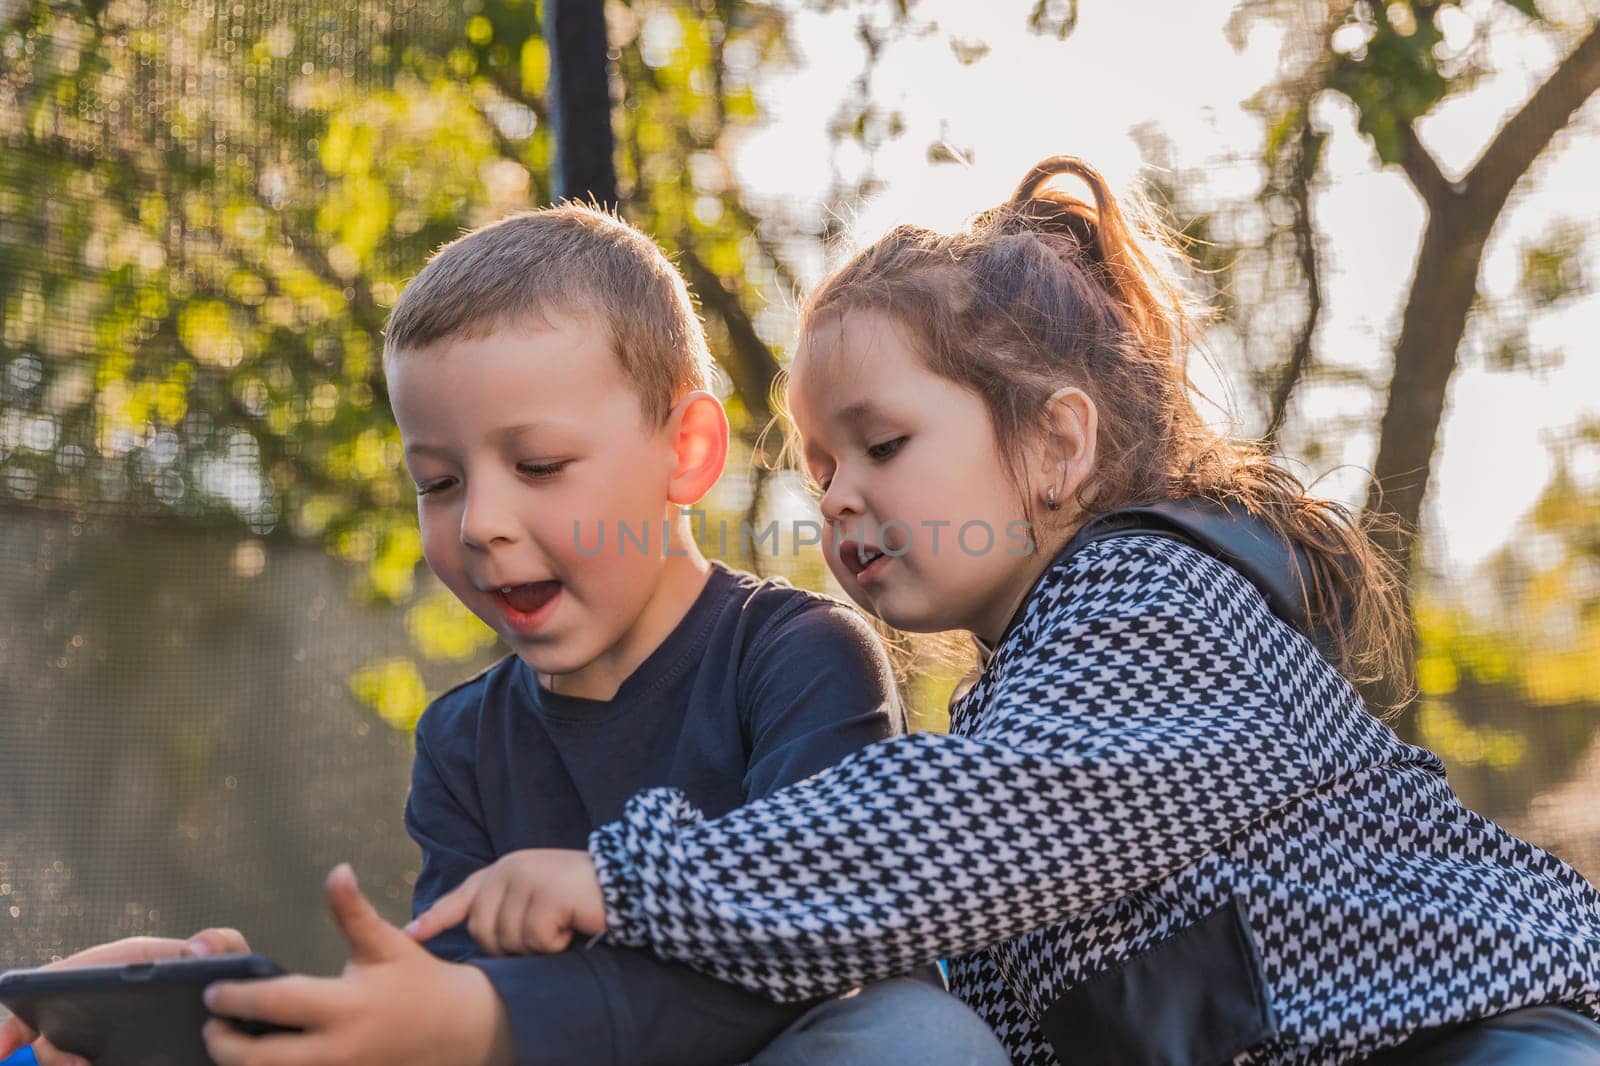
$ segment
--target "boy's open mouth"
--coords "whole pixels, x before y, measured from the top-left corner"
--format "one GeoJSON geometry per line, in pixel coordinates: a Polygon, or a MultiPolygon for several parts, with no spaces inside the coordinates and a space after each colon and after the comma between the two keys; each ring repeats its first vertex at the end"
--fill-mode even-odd
{"type": "Polygon", "coordinates": [[[560,591],[561,583],[555,579],[511,586],[504,586],[494,591],[495,595],[508,607],[520,614],[529,614],[537,611],[548,603],[560,591]]]}

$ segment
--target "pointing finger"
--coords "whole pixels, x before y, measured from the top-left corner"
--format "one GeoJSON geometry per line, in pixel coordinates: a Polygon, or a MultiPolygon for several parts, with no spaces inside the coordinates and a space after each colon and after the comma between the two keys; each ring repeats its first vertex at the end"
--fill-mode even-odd
{"type": "Polygon", "coordinates": [[[497,955],[504,953],[498,935],[499,915],[503,905],[506,888],[504,881],[499,878],[488,878],[484,882],[472,907],[468,920],[468,929],[475,942],[488,954],[497,955]]]}
{"type": "Polygon", "coordinates": [[[419,942],[426,942],[460,923],[466,919],[478,894],[479,881],[474,877],[468,879],[455,889],[439,898],[425,911],[405,927],[405,932],[419,942]]]}

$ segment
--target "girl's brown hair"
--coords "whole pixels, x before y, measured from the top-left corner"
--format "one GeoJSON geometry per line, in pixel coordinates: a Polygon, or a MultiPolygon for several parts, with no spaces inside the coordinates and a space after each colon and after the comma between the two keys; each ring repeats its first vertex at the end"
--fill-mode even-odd
{"type": "Polygon", "coordinates": [[[1309,562],[1306,606],[1313,624],[1328,636],[1335,664],[1358,685],[1383,680],[1389,693],[1408,688],[1410,640],[1396,567],[1345,507],[1314,496],[1258,442],[1232,438],[1207,426],[1194,405],[1187,360],[1203,310],[1190,304],[1174,274],[1183,258],[1170,231],[1156,223],[1139,200],[1120,205],[1097,170],[1077,158],[1057,155],[1032,167],[1007,203],[979,214],[965,230],[951,234],[902,225],[862,251],[823,281],[803,306],[803,333],[853,309],[884,312],[910,333],[930,370],[975,392],[988,408],[1002,457],[1031,520],[1022,462],[1025,445],[1044,429],[1048,397],[1066,384],[1084,389],[1098,408],[1097,468],[1074,500],[1083,517],[1172,498],[1201,497],[1247,509],[1303,550],[1309,562]],[[1089,187],[1093,204],[1047,186],[1058,175],[1072,175],[1089,187]]]}

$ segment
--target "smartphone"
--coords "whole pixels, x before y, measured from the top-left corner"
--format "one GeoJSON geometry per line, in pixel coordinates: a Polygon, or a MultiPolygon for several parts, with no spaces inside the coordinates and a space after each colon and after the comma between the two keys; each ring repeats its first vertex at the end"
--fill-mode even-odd
{"type": "MultiPolygon", "coordinates": [[[[62,1050],[86,1057],[95,1066],[211,1066],[212,1062],[205,1049],[200,1030],[210,1015],[201,998],[204,988],[213,981],[255,979],[280,975],[284,971],[260,955],[226,955],[207,958],[163,960],[151,963],[54,969],[15,970],[0,974],[0,1003],[62,1050]]],[[[241,1029],[253,1034],[282,1030],[278,1026],[229,1019],[241,1029]]]]}

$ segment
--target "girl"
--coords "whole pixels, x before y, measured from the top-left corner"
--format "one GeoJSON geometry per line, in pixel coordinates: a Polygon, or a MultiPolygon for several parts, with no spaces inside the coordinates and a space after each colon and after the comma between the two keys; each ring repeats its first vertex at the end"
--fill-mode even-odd
{"type": "MultiPolygon", "coordinates": [[[[606,935],[786,1000],[826,994],[947,956],[952,987],[990,1022],[1017,1062],[1132,1063],[1420,1061],[1600,1062],[1600,897],[1576,871],[1460,806],[1433,754],[1404,743],[1368,712],[1351,682],[1403,675],[1406,636],[1391,567],[1340,508],[1312,498],[1258,448],[1211,433],[1191,405],[1184,362],[1191,331],[1178,292],[1092,167],[1063,156],[1035,166],[1009,201],[955,235],[902,226],[825,280],[806,307],[788,395],[806,465],[822,491],[830,567],[863,608],[904,630],[970,630],[981,652],[981,674],[952,705],[951,732],[885,741],[806,781],[709,823],[669,789],[641,793],[582,853],[521,853],[523,875],[541,885],[528,921],[598,932],[570,919],[576,902],[603,891],[606,935]],[[1104,537],[1106,515],[1176,499],[1279,549],[1298,596],[1272,595],[1272,568],[1215,548],[1202,529],[1104,537]],[[1085,182],[1093,204],[1047,187],[1061,173],[1085,182]],[[1014,550],[1019,527],[1040,550],[1014,550]]],[[[472,901],[444,899],[453,919],[472,901]]]]}

